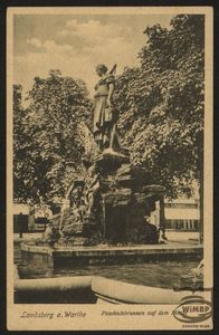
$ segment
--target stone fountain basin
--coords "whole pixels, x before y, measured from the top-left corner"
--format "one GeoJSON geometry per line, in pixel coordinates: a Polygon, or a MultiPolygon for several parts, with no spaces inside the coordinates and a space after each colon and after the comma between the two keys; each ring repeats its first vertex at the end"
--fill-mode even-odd
{"type": "MultiPolygon", "coordinates": [[[[130,284],[119,281],[97,276],[86,276],[64,277],[29,279],[19,279],[18,273],[16,273],[15,286],[15,303],[70,303],[74,304],[83,303],[92,304],[99,303],[122,304],[156,304],[179,303],[182,297],[186,295],[185,291],[175,291],[171,289],[158,288],[140,285],[130,284]]],[[[63,247],[51,248],[47,246],[37,246],[32,242],[21,242],[20,249],[21,247],[22,260],[27,260],[29,264],[41,261],[49,267],[55,268],[62,267],[79,267],[93,265],[114,264],[118,264],[143,263],[154,260],[172,260],[201,259],[203,256],[203,247],[197,243],[179,243],[169,242],[165,244],[128,246],[110,246],[102,245],[94,247],[63,247]]],[[[191,291],[186,292],[190,295],[191,291]]]]}
{"type": "Polygon", "coordinates": [[[33,242],[23,242],[20,246],[22,257],[30,262],[35,259],[36,260],[46,262],[48,267],[59,267],[80,266],[99,265],[122,264],[129,264],[142,263],[155,260],[161,261],[189,259],[203,259],[203,246],[198,243],[183,243],[169,242],[165,244],[161,244],[129,246],[107,246],[105,245],[89,247],[79,246],[65,246],[67,247],[60,246],[53,248],[46,246],[38,246],[33,244],[33,242]]]}
{"type": "MultiPolygon", "coordinates": [[[[97,304],[101,303],[114,304],[179,304],[182,298],[193,293],[191,290],[174,291],[173,289],[168,289],[130,284],[119,281],[97,276],[78,276],[76,277],[42,278],[40,279],[15,279],[15,303],[76,303],[97,304]]],[[[207,292],[199,292],[199,296],[204,294],[207,292]]]]}

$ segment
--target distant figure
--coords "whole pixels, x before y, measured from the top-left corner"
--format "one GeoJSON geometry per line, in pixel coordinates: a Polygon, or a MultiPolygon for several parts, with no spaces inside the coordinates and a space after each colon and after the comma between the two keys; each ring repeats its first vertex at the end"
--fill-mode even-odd
{"type": "Polygon", "coordinates": [[[112,148],[116,130],[115,121],[115,109],[113,105],[113,96],[115,84],[114,74],[113,74],[116,68],[116,64],[109,73],[108,68],[103,64],[99,64],[96,68],[96,72],[100,79],[95,87],[96,92],[95,97],[94,122],[94,127],[93,131],[96,143],[97,143],[100,150],[101,151],[107,148],[112,148]]]}

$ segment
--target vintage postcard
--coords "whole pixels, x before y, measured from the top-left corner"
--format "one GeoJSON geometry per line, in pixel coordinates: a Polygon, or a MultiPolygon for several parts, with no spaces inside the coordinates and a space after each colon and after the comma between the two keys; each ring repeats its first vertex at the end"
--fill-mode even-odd
{"type": "Polygon", "coordinates": [[[137,7],[9,7],[7,11],[7,312],[7,326],[9,330],[145,330],[209,330],[213,328],[213,190],[212,144],[213,130],[213,11],[211,7],[137,7]]]}

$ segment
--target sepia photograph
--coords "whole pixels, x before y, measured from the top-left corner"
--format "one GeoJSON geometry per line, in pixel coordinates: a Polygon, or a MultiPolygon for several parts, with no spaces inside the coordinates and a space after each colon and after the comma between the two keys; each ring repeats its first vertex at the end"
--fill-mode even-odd
{"type": "Polygon", "coordinates": [[[102,7],[27,7],[9,8],[7,14],[7,266],[8,277],[7,288],[8,330],[212,330],[213,258],[212,134],[213,128],[212,78],[213,74],[213,10],[209,7],[102,7]]]}

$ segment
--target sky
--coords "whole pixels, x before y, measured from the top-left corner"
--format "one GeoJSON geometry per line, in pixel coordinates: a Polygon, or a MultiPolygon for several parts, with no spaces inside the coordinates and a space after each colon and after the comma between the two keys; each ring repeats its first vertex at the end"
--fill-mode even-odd
{"type": "Polygon", "coordinates": [[[134,67],[139,65],[138,53],[146,42],[146,37],[143,33],[147,26],[152,26],[159,23],[164,27],[169,28],[172,15],[150,15],[144,14],[140,15],[132,14],[125,15],[105,14],[64,15],[50,14],[15,14],[13,24],[13,83],[22,85],[24,94],[30,89],[33,83],[33,78],[37,76],[42,77],[47,77],[50,69],[60,69],[63,76],[70,76],[74,78],[79,78],[85,81],[91,95],[93,94],[93,87],[97,81],[97,77],[95,71],[95,66],[100,63],[106,64],[109,69],[116,63],[117,65],[117,75],[121,74],[126,66],[134,67]]]}

